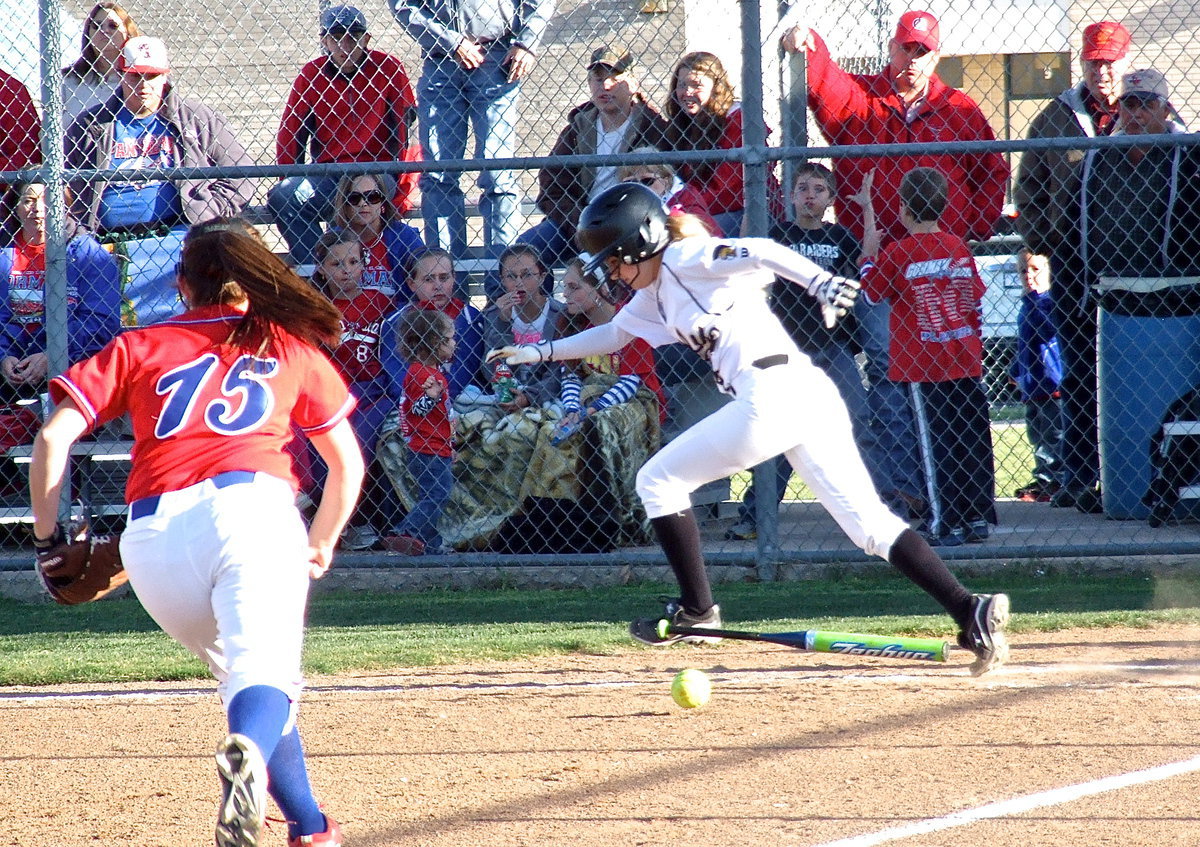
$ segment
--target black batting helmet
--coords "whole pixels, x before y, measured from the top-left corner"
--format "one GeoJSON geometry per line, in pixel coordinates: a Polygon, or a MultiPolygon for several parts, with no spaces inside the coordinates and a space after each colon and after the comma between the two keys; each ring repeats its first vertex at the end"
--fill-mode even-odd
{"type": "Polygon", "coordinates": [[[588,204],[582,212],[576,234],[576,239],[581,249],[591,255],[585,266],[587,273],[601,266],[607,258],[615,256],[624,264],[634,264],[662,252],[668,245],[667,212],[660,197],[647,187],[637,183],[620,183],[604,191],[588,204]]]}

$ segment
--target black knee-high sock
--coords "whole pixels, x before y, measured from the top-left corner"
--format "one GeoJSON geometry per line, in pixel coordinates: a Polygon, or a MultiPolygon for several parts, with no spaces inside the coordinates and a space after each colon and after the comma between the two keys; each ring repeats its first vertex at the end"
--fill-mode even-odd
{"type": "Polygon", "coordinates": [[[954,619],[962,628],[966,625],[970,613],[971,594],[948,569],[944,562],[919,534],[910,529],[901,533],[890,549],[889,562],[908,578],[934,598],[954,619]]]}
{"type": "Polygon", "coordinates": [[[699,529],[693,510],[689,509],[678,513],[651,519],[653,529],[680,586],[681,604],[690,615],[701,615],[713,606],[711,588],[704,562],[699,529]]]}

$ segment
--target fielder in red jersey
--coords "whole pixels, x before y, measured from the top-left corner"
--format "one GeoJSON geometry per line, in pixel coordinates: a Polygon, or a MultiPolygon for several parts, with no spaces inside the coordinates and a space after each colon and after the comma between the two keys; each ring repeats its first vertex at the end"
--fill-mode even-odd
{"type": "Polygon", "coordinates": [[[358,496],[363,474],[362,456],[347,418],[355,402],[319,344],[338,345],[341,318],[330,302],[273,255],[250,225],[238,219],[218,219],[193,226],[184,241],[177,285],[189,311],[176,319],[128,332],[51,382],[51,393],[59,405],[36,437],[30,469],[35,545],[45,548],[63,535],[56,518],[72,444],[93,427],[127,412],[132,416],[134,443],[127,495],[131,505],[119,548],[130,583],[143,606],[164,630],[210,666],[226,709],[229,732],[217,747],[216,764],[222,787],[215,838],[218,847],[259,845],[269,791],[288,822],[289,844],[341,845],[339,826],[321,812],[309,783],[295,717],[303,680],[300,663],[308,585],[330,567],[334,546],[358,496]],[[307,529],[296,506],[296,484],[285,448],[294,426],[307,435],[330,469],[319,506],[307,529]]]}

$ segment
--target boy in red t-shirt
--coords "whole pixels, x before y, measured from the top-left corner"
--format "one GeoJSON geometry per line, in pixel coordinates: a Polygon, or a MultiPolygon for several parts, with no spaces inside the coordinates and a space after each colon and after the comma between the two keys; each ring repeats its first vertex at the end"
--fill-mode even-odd
{"type": "Polygon", "coordinates": [[[995,478],[988,403],[982,380],[981,300],[985,290],[969,247],[960,237],[940,231],[939,222],[948,198],[946,177],[932,168],[914,168],[905,175],[900,187],[901,219],[910,235],[885,247],[876,262],[863,264],[863,290],[869,302],[891,301],[889,380],[907,384],[927,481],[929,516],[923,530],[932,546],[953,546],[986,540],[989,524],[996,523],[994,503],[995,478]]]}
{"type": "Polygon", "coordinates": [[[443,311],[410,308],[403,311],[397,331],[401,352],[410,362],[403,383],[403,398],[400,405],[400,431],[409,449],[407,464],[420,496],[398,529],[398,537],[387,541],[390,549],[411,554],[445,554],[453,551],[443,546],[437,523],[453,488],[453,412],[448,382],[444,366],[453,360],[456,342],[454,322],[443,311]]]}

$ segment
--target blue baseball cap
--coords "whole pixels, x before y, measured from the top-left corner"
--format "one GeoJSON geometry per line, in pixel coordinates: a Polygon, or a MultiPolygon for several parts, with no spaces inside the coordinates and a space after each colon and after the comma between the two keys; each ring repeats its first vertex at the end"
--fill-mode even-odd
{"type": "Polygon", "coordinates": [[[329,7],[322,12],[320,20],[320,34],[325,35],[336,32],[343,33],[366,33],[368,29],[366,17],[358,8],[348,5],[335,5],[329,7]]]}

